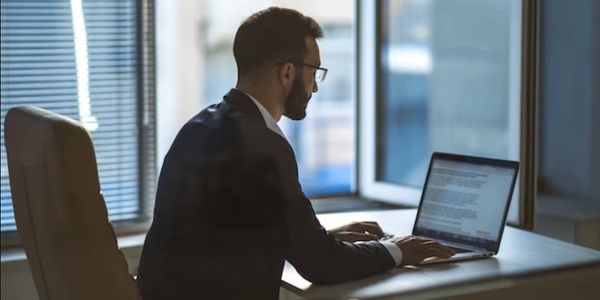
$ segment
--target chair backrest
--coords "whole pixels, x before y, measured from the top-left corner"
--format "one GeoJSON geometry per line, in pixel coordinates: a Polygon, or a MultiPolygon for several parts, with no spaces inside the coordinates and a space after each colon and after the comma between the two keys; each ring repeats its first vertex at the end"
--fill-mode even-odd
{"type": "Polygon", "coordinates": [[[95,154],[89,133],[76,121],[36,107],[22,106],[9,109],[5,119],[5,140],[13,205],[18,233],[26,252],[38,294],[41,299],[140,299],[135,281],[128,272],[127,262],[118,247],[113,229],[108,220],[107,211],[100,189],[95,154]]]}

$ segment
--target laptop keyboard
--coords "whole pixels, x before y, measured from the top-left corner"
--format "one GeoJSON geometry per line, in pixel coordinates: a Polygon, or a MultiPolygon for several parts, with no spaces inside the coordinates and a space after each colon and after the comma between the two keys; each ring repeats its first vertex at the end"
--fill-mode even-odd
{"type": "MultiPolygon", "coordinates": [[[[462,248],[455,247],[445,244],[443,245],[446,246],[450,248],[455,251],[456,254],[462,253],[473,252],[473,250],[466,249],[462,248]]],[[[389,233],[385,233],[384,231],[384,236],[379,240],[385,240],[394,237],[395,235],[389,233]]]]}
{"type": "Polygon", "coordinates": [[[445,246],[447,246],[453,250],[454,250],[456,254],[461,253],[472,252],[474,251],[466,249],[454,247],[447,245],[445,246]]]}

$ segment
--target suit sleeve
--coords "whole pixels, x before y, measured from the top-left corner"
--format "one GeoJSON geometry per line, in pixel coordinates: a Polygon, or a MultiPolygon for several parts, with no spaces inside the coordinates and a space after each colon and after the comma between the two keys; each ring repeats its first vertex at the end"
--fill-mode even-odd
{"type": "Polygon", "coordinates": [[[318,284],[329,284],[356,279],[383,272],[394,267],[395,262],[387,250],[381,243],[373,241],[357,244],[346,242],[338,241],[323,228],[317,218],[310,202],[302,192],[298,179],[296,161],[290,148],[288,151],[283,151],[278,156],[279,173],[284,201],[286,236],[286,250],[285,257],[305,279],[318,284]]]}

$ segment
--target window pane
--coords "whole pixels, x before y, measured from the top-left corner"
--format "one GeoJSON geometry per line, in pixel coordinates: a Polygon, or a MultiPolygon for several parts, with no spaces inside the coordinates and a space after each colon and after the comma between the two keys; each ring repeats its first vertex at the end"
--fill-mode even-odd
{"type": "Polygon", "coordinates": [[[600,2],[593,0],[566,1],[544,1],[540,7],[540,69],[539,141],[538,196],[535,208],[535,232],[565,241],[600,250],[600,170],[600,89],[597,84],[600,78],[600,2]]]}
{"type": "Polygon", "coordinates": [[[380,100],[377,113],[378,124],[376,180],[408,186],[419,187],[423,185],[431,153],[437,151],[503,158],[515,157],[518,152],[518,98],[519,54],[518,41],[520,29],[511,24],[518,24],[520,1],[490,0],[485,1],[471,0],[389,0],[381,3],[380,100]]]}
{"type": "MultiPolygon", "coordinates": [[[[34,105],[82,122],[92,135],[95,149],[101,186],[111,221],[128,220],[138,217],[140,213],[139,156],[140,146],[138,132],[137,24],[136,15],[137,5],[135,0],[91,1],[49,1],[27,2],[3,0],[1,4],[2,11],[1,32],[1,77],[2,127],[7,110],[18,105],[34,105]]],[[[15,230],[4,142],[4,128],[2,128],[2,199],[2,232],[15,230]]]]}
{"type": "Polygon", "coordinates": [[[319,41],[322,66],[330,69],[324,82],[319,84],[319,91],[313,95],[307,111],[307,117],[300,122],[290,121],[283,117],[279,123],[295,152],[298,163],[300,180],[306,194],[310,196],[337,193],[348,193],[354,190],[355,133],[354,108],[354,68],[354,2],[345,0],[327,1],[312,0],[308,1],[247,1],[243,0],[229,1],[208,0],[204,2],[203,41],[203,105],[219,102],[224,94],[235,85],[237,73],[232,51],[235,32],[244,18],[259,10],[272,6],[280,6],[295,9],[315,19],[323,28],[325,37],[319,41]]]}

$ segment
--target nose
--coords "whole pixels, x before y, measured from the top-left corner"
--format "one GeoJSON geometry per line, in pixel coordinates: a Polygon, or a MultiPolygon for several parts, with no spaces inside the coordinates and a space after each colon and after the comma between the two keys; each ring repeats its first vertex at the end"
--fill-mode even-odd
{"type": "Polygon", "coordinates": [[[313,85],[313,87],[312,92],[315,93],[318,91],[318,85],[316,81],[315,81],[313,85]]]}

